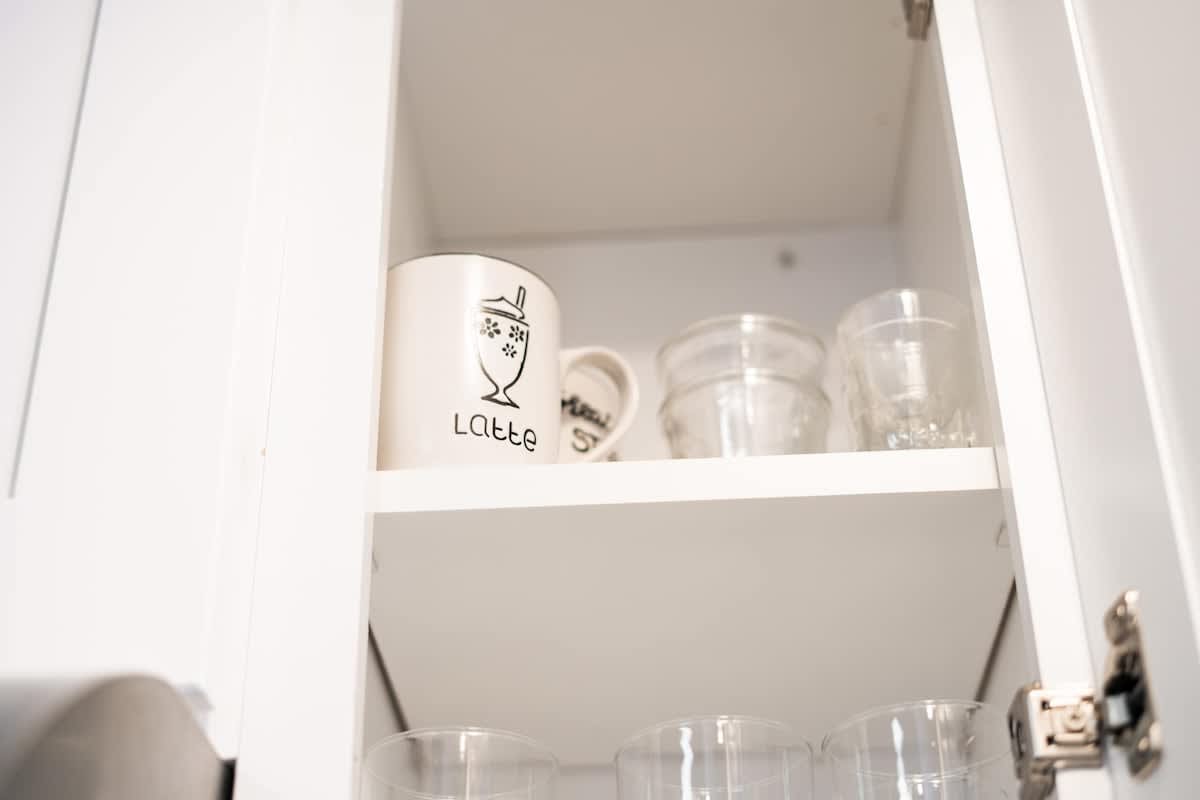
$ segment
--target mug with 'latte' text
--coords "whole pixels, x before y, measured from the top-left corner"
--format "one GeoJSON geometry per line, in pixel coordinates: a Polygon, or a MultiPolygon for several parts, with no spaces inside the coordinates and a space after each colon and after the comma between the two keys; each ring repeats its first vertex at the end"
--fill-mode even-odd
{"type": "Polygon", "coordinates": [[[380,421],[379,467],[383,469],[438,465],[552,463],[559,460],[564,379],[578,369],[599,373],[614,386],[619,401],[610,414],[608,434],[573,461],[603,461],[632,422],[638,399],[637,381],[630,366],[615,352],[598,346],[560,350],[560,309],[552,289],[537,275],[511,262],[476,254],[445,254],[422,257],[396,265],[389,271],[380,421]]]}

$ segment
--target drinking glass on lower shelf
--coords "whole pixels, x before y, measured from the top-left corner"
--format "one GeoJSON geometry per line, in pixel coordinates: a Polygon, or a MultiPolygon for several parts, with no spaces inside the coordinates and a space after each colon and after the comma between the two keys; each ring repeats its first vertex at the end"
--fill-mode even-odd
{"type": "Polygon", "coordinates": [[[975,440],[975,396],[978,362],[970,314],[965,305],[949,295],[930,290],[896,289],[877,294],[852,306],[838,324],[838,338],[844,369],[846,398],[857,449],[864,450],[958,447],[971,446],[975,440]]]}
{"type": "Polygon", "coordinates": [[[925,701],[876,709],[847,721],[826,736],[821,750],[829,767],[837,800],[1016,800],[1018,792],[1011,759],[1005,714],[991,706],[969,701],[925,701]]]}
{"type": "Polygon", "coordinates": [[[363,800],[489,800],[503,796],[504,800],[552,800],[558,767],[557,759],[545,748],[531,739],[509,732],[467,727],[413,730],[387,737],[371,748],[363,764],[363,800]]]}
{"type": "Polygon", "coordinates": [[[615,758],[619,800],[810,800],[812,796],[812,755],[810,746],[783,723],[743,716],[710,716],[661,723],[636,735],[622,746],[615,758]]]}

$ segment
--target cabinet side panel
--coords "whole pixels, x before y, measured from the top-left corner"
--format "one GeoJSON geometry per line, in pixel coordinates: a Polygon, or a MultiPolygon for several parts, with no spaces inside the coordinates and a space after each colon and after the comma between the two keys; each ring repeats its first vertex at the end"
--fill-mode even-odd
{"type": "Polygon", "coordinates": [[[283,261],[248,649],[240,748],[235,790],[238,800],[356,797],[361,749],[372,521],[366,510],[368,479],[373,470],[382,293],[386,271],[399,4],[390,0],[313,0],[284,4],[286,19],[280,53],[285,113],[271,134],[283,155],[283,261]]]}

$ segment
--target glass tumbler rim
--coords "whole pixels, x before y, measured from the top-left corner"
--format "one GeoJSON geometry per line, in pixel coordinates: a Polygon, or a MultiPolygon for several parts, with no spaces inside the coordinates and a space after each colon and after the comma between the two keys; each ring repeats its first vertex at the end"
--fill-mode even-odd
{"type": "MultiPolygon", "coordinates": [[[[1004,715],[993,705],[979,701],[948,698],[931,698],[883,705],[862,711],[839,723],[823,737],[820,748],[820,754],[836,763],[845,763],[845,756],[840,756],[833,752],[831,745],[835,739],[867,721],[890,713],[902,711],[908,712],[928,706],[953,707],[978,711],[994,712],[1000,722],[1004,723],[1004,715]]],[[[928,781],[937,777],[957,777],[980,767],[988,765],[1011,755],[1006,739],[1004,745],[991,754],[975,759],[969,765],[938,773],[907,773],[910,782],[928,781]]],[[[897,777],[897,773],[856,769],[855,773],[865,776],[887,778],[897,777]]]]}
{"type": "MultiPolygon", "coordinates": [[[[407,788],[385,777],[372,768],[371,757],[388,745],[403,740],[418,741],[421,737],[433,734],[443,735],[468,734],[484,735],[491,738],[525,745],[541,759],[547,761],[547,774],[535,786],[545,786],[560,769],[560,761],[546,745],[526,735],[502,729],[465,725],[450,725],[415,728],[389,735],[374,743],[363,758],[362,769],[374,779],[393,789],[401,790],[407,795],[425,800],[455,800],[455,796],[434,794],[407,788]]],[[[487,794],[486,798],[501,798],[512,795],[529,793],[529,786],[487,794]]]]}
{"type": "Polygon", "coordinates": [[[819,366],[827,356],[826,346],[820,337],[806,327],[795,321],[783,317],[762,313],[745,312],[718,315],[693,322],[667,340],[656,352],[655,363],[661,380],[668,371],[664,365],[671,352],[700,335],[728,328],[736,322],[743,331],[747,325],[758,327],[791,336],[816,350],[816,361],[819,366]]]}
{"type": "MultiPolygon", "coordinates": [[[[779,749],[800,750],[809,758],[810,767],[815,755],[815,751],[811,743],[797,732],[792,725],[776,720],[752,715],[732,714],[703,714],[676,718],[659,722],[638,730],[632,734],[622,743],[613,756],[613,764],[619,768],[621,758],[633,751],[635,747],[673,728],[700,723],[712,723],[720,721],[730,721],[740,723],[748,723],[786,735],[787,745],[781,745],[779,749]]],[[[746,784],[746,786],[757,785],[772,780],[771,778],[761,778],[746,784]]]]}
{"type": "Polygon", "coordinates": [[[895,287],[875,293],[859,300],[847,308],[840,316],[836,326],[838,338],[844,341],[854,339],[882,326],[902,322],[938,322],[957,329],[969,315],[969,310],[964,302],[950,293],[936,289],[917,287],[895,287]],[[876,320],[869,324],[851,325],[851,320],[856,317],[867,316],[866,310],[884,301],[905,296],[924,298],[952,309],[961,320],[948,319],[944,316],[923,313],[917,316],[909,317],[898,315],[876,320]]]}

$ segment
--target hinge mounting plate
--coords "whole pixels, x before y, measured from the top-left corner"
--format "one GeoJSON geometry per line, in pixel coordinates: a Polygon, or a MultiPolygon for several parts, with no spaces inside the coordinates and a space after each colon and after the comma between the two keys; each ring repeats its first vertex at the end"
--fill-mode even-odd
{"type": "Polygon", "coordinates": [[[1021,787],[1021,800],[1045,800],[1054,789],[1056,772],[1059,768],[1100,766],[1103,762],[1100,713],[1091,687],[1062,687],[1051,691],[1034,682],[1018,691],[1009,712],[1009,730],[1014,762],[1021,787]]]}
{"type": "Polygon", "coordinates": [[[1138,591],[1130,590],[1122,594],[1105,615],[1105,630],[1110,643],[1103,686],[1105,727],[1116,745],[1126,751],[1130,771],[1136,778],[1144,777],[1154,770],[1162,756],[1162,734],[1151,694],[1149,677],[1143,655],[1138,591]]]}
{"type": "Polygon", "coordinates": [[[1021,784],[1021,800],[1044,800],[1053,792],[1057,769],[1095,767],[1102,765],[1104,736],[1112,736],[1113,744],[1126,751],[1131,774],[1140,779],[1150,774],[1161,760],[1163,746],[1161,729],[1150,693],[1149,677],[1143,656],[1137,591],[1123,592],[1104,617],[1105,631],[1110,643],[1102,692],[1087,686],[1061,686],[1047,688],[1036,682],[1017,691],[1009,712],[1009,732],[1017,776],[1021,784]]]}

